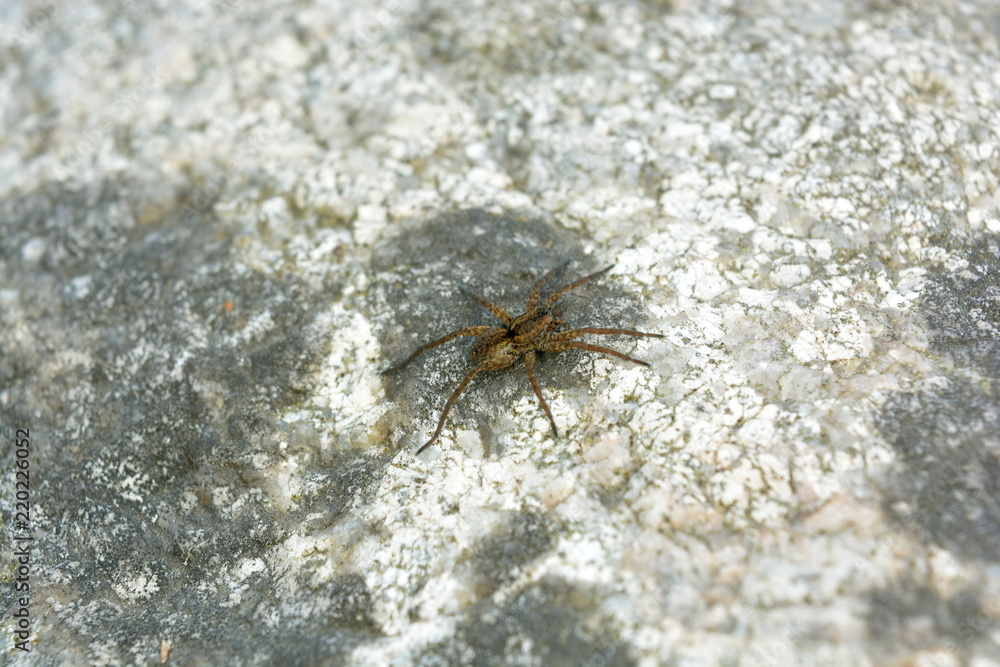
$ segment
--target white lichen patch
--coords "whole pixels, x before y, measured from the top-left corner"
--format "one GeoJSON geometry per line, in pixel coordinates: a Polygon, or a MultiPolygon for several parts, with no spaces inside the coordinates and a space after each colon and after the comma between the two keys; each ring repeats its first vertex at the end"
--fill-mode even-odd
{"type": "Polygon", "coordinates": [[[112,584],[112,588],[122,601],[133,602],[149,599],[160,590],[157,575],[152,573],[148,568],[140,572],[135,572],[122,576],[116,583],[112,584]]]}
{"type": "Polygon", "coordinates": [[[370,431],[375,422],[388,408],[381,402],[383,391],[377,365],[380,360],[377,341],[372,330],[371,324],[361,313],[348,311],[341,304],[336,304],[318,320],[321,326],[337,333],[331,340],[331,349],[318,376],[318,389],[312,400],[312,406],[317,409],[328,411],[333,415],[336,431],[342,433],[346,431],[359,432],[370,431]]]}
{"type": "Polygon", "coordinates": [[[238,606],[242,601],[243,595],[250,590],[249,578],[256,574],[267,570],[267,564],[260,558],[246,558],[237,563],[232,567],[224,567],[221,576],[218,587],[223,596],[220,606],[224,608],[238,606]]]}

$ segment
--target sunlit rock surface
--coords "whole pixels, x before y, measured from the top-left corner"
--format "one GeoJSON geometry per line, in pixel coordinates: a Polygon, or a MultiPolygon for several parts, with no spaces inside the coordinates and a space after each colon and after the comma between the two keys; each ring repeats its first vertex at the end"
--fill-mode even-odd
{"type": "Polygon", "coordinates": [[[990,664],[1000,663],[1000,224],[997,197],[1000,168],[1000,14],[995,4],[564,2],[280,3],[16,3],[0,18],[0,318],[0,408],[5,554],[26,531],[14,519],[15,429],[31,429],[31,638],[23,653],[15,645],[14,586],[4,586],[3,658],[21,664],[641,665],[990,664]],[[518,314],[536,277],[569,259],[557,285],[614,263],[613,270],[560,301],[569,324],[660,331],[665,339],[592,338],[650,363],[650,369],[579,350],[544,357],[536,371],[561,433],[556,440],[520,365],[477,378],[453,410],[437,443],[415,457],[467,367],[468,338],[446,344],[393,375],[380,375],[422,343],[462,326],[497,323],[458,289],[464,286],[518,314]]]}

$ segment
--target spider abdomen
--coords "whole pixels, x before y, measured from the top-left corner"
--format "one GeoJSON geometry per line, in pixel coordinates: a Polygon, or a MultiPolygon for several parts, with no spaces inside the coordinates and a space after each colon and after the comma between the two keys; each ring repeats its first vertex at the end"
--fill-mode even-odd
{"type": "Polygon", "coordinates": [[[491,362],[495,363],[507,361],[506,365],[512,364],[518,353],[515,348],[514,342],[507,329],[498,327],[486,333],[475,342],[470,349],[469,356],[474,363],[481,364],[491,362]]]}

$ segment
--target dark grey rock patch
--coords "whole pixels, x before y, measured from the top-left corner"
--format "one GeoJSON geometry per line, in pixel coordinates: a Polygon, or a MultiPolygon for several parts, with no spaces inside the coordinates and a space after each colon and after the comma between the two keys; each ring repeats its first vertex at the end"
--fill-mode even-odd
{"type": "MultiPolygon", "coordinates": [[[[247,270],[233,259],[233,231],[210,214],[198,219],[181,215],[182,195],[160,215],[149,217],[144,199],[154,186],[110,183],[76,192],[55,188],[0,203],[3,272],[31,334],[23,344],[4,337],[0,351],[0,377],[13,409],[0,415],[3,432],[30,426],[33,442],[34,496],[43,513],[36,512],[33,595],[39,656],[62,662],[158,663],[161,640],[172,640],[171,660],[189,664],[339,664],[354,644],[378,634],[370,618],[371,597],[361,577],[345,574],[331,581],[312,581],[312,569],[283,573],[277,545],[291,532],[326,528],[375,485],[387,460],[347,450],[327,461],[319,455],[298,509],[279,512],[269,490],[266,468],[281,459],[281,438],[294,450],[316,451],[316,435],[280,422],[279,414],[305,397],[326,348],[325,335],[310,324],[341,288],[333,277],[316,289],[290,274],[276,278],[247,270]],[[303,525],[309,513],[326,517],[303,525]]],[[[1,594],[5,610],[12,604],[10,586],[1,594]]],[[[11,470],[12,449],[3,455],[11,470]]]]}
{"type": "Polygon", "coordinates": [[[523,512],[515,516],[504,530],[480,544],[472,562],[476,574],[483,583],[486,591],[492,592],[495,588],[512,582],[524,567],[548,551],[553,541],[551,529],[542,515],[532,512],[523,512]]]}
{"type": "Polygon", "coordinates": [[[939,544],[966,557],[993,561],[1000,560],[1000,414],[997,400],[969,382],[956,379],[947,387],[927,392],[899,394],[886,403],[880,415],[879,427],[897,452],[900,467],[890,479],[885,506],[891,515],[909,529],[916,530],[921,537],[939,544]]]}
{"type": "Polygon", "coordinates": [[[967,266],[951,272],[941,267],[932,274],[921,303],[932,331],[932,342],[934,349],[950,358],[957,368],[973,369],[991,379],[994,395],[1000,390],[1000,236],[990,235],[975,240],[966,248],[961,249],[961,254],[968,262],[967,266]]]}
{"type": "Polygon", "coordinates": [[[558,666],[623,666],[635,664],[624,644],[604,619],[597,618],[595,594],[572,586],[558,579],[546,579],[522,590],[500,605],[487,600],[473,606],[459,624],[452,639],[429,647],[415,662],[421,666],[464,664],[480,666],[499,665],[540,664],[558,666]]]}
{"type": "MultiPolygon", "coordinates": [[[[932,351],[951,369],[926,390],[897,393],[883,405],[876,423],[897,454],[897,464],[884,483],[884,507],[899,529],[916,535],[921,542],[936,544],[965,559],[992,562],[1000,560],[1000,407],[996,394],[1000,386],[1000,242],[990,235],[953,250],[968,261],[966,266],[954,271],[939,266],[930,271],[918,308],[929,329],[932,351]]],[[[868,623],[877,648],[906,646],[916,651],[940,646],[943,639],[948,650],[965,662],[984,650],[998,658],[990,642],[977,641],[997,629],[996,619],[983,611],[994,604],[974,589],[963,590],[946,599],[922,582],[907,580],[871,593],[868,623]]],[[[881,662],[891,657],[888,652],[878,658],[881,662]]]]}
{"type": "Polygon", "coordinates": [[[1000,560],[1000,403],[996,395],[1000,380],[1000,242],[992,236],[974,241],[962,254],[968,259],[968,266],[955,272],[940,268],[931,274],[918,308],[925,314],[931,333],[932,349],[954,365],[955,370],[945,382],[923,391],[898,394],[885,403],[877,424],[899,456],[900,467],[890,480],[885,504],[894,518],[929,539],[970,559],[1000,560]],[[971,381],[969,373],[985,375],[985,383],[971,381]]]}
{"type": "MultiPolygon", "coordinates": [[[[940,648],[942,644],[964,662],[972,656],[971,646],[996,627],[995,622],[983,613],[978,592],[972,589],[961,590],[949,598],[944,598],[926,585],[907,577],[893,585],[873,591],[869,599],[868,626],[873,639],[872,654],[880,663],[891,662],[892,651],[904,646],[914,650],[940,648]]],[[[993,659],[997,658],[996,649],[992,649],[993,659]]]]}

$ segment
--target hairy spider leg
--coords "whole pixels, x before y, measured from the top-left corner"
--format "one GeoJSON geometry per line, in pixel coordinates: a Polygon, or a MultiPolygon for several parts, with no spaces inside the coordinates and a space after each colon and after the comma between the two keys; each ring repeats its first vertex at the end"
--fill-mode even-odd
{"type": "Polygon", "coordinates": [[[560,352],[569,349],[580,349],[592,351],[613,356],[645,366],[650,367],[649,363],[629,356],[625,354],[609,348],[577,341],[556,341],[538,347],[540,350],[548,352],[560,352]]]}
{"type": "Polygon", "coordinates": [[[488,370],[497,370],[511,365],[516,357],[510,356],[492,360],[477,366],[468,372],[468,373],[451,395],[446,403],[436,428],[431,438],[417,450],[416,454],[419,454],[436,440],[442,431],[446,418],[455,402],[471,381],[478,373],[488,370]]]}
{"type": "Polygon", "coordinates": [[[549,339],[551,341],[562,341],[571,340],[585,334],[614,334],[660,338],[664,337],[662,334],[650,333],[614,328],[598,328],[588,327],[564,331],[552,334],[549,339]]]}
{"type": "Polygon", "coordinates": [[[534,373],[534,365],[536,360],[537,354],[535,350],[529,350],[525,355],[525,364],[529,380],[538,399],[552,426],[554,436],[558,438],[558,431],[551,411],[541,392],[541,388],[534,373]]]}
{"type": "Polygon", "coordinates": [[[531,312],[537,303],[540,295],[541,289],[554,275],[563,269],[572,261],[568,259],[564,262],[546,273],[537,281],[530,292],[525,311],[526,314],[531,312]]]}
{"type": "Polygon", "coordinates": [[[488,301],[463,286],[458,286],[461,291],[485,308],[506,325],[510,325],[514,318],[509,313],[499,306],[488,301]]]}
{"type": "Polygon", "coordinates": [[[401,363],[380,373],[384,375],[403,368],[424,352],[461,336],[481,336],[494,329],[494,327],[486,326],[474,326],[460,329],[452,332],[443,337],[425,344],[419,348],[405,360],[401,363]]]}
{"type": "Polygon", "coordinates": [[[579,279],[559,289],[554,293],[547,297],[543,303],[544,307],[549,308],[565,293],[572,290],[597,277],[609,271],[614,265],[608,267],[579,279]]]}

